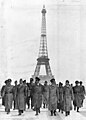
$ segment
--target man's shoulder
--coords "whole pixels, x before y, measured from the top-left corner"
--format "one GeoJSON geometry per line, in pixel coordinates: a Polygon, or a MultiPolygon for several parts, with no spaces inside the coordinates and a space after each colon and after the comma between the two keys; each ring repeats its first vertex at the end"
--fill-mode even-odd
{"type": "Polygon", "coordinates": [[[6,85],[4,85],[3,84],[2,89],[5,88],[6,85]]]}

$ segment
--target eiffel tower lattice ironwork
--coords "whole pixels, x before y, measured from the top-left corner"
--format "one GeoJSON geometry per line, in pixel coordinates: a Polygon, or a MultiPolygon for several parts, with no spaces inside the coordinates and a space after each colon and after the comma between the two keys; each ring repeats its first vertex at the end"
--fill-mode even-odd
{"type": "Polygon", "coordinates": [[[40,47],[39,52],[39,56],[38,56],[36,68],[33,76],[36,77],[37,76],[41,78],[41,79],[48,80],[52,78],[53,78],[53,77],[50,66],[49,61],[48,54],[47,45],[46,30],[46,11],[45,6],[44,4],[42,11],[41,10],[42,15],[42,19],[41,34],[40,47]],[[46,75],[40,75],[40,69],[41,65],[45,65],[46,75]]]}

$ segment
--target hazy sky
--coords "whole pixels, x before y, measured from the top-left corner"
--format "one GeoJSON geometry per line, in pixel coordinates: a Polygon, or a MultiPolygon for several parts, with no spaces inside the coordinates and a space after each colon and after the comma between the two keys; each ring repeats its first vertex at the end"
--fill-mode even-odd
{"type": "Polygon", "coordinates": [[[40,42],[41,26],[42,16],[41,12],[43,5],[44,4],[45,4],[47,12],[46,16],[47,20],[47,36],[48,52],[50,60],[50,64],[52,72],[55,77],[57,81],[57,82],[62,81],[64,82],[67,78],[68,79],[72,82],[73,82],[77,79],[82,79],[85,83],[86,75],[86,7],[85,0],[82,0],[82,3],[78,2],[81,0],[65,0],[65,2],[61,2],[64,0],[0,0],[5,2],[0,7],[1,10],[0,15],[0,25],[4,27],[0,28],[0,40],[0,54],[1,52],[0,67],[1,79],[4,78],[11,77],[14,79],[13,80],[21,78],[29,80],[29,77],[34,74],[34,72],[36,65],[37,61],[36,60],[38,56],[40,42]]]}

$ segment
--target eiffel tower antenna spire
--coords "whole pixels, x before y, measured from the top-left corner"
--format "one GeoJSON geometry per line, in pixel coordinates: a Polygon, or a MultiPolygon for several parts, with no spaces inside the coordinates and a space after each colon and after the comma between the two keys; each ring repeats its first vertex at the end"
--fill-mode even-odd
{"type": "Polygon", "coordinates": [[[41,31],[41,35],[40,46],[39,53],[39,57],[42,56],[40,57],[44,56],[48,57],[47,44],[46,31],[46,12],[45,5],[43,5],[43,8],[41,12],[42,14],[42,20],[41,31]]]}
{"type": "Polygon", "coordinates": [[[35,71],[33,77],[36,77],[37,76],[41,78],[42,79],[51,80],[49,79],[53,78],[50,66],[49,61],[48,55],[47,44],[46,29],[46,14],[47,12],[45,8],[45,5],[43,5],[43,8],[41,12],[42,14],[42,19],[41,34],[40,45],[38,59],[37,58],[37,63],[35,71]],[[46,75],[42,75],[42,76],[38,73],[40,73],[40,69],[41,65],[45,65],[46,75]]]}

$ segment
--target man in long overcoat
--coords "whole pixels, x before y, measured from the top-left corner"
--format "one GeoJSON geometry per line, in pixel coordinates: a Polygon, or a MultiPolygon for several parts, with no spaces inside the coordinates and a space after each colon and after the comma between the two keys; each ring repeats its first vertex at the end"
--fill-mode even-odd
{"type": "Polygon", "coordinates": [[[73,91],[69,83],[69,80],[66,80],[65,85],[63,89],[63,94],[64,104],[64,108],[65,114],[66,116],[70,115],[70,110],[72,110],[72,103],[71,103],[74,98],[73,93],[73,91]]]}
{"type": "Polygon", "coordinates": [[[64,104],[63,97],[63,85],[60,81],[59,83],[59,88],[58,86],[59,92],[59,102],[57,106],[58,110],[59,108],[59,113],[61,111],[62,114],[64,109],[63,104],[64,106],[63,102],[64,104]]]}
{"type": "Polygon", "coordinates": [[[26,90],[24,84],[23,86],[23,81],[24,80],[20,79],[20,82],[18,86],[18,90],[17,94],[18,98],[18,110],[20,116],[24,111],[25,109],[25,104],[26,90]]]}
{"type": "Polygon", "coordinates": [[[43,108],[47,108],[49,95],[49,84],[48,86],[47,81],[45,81],[43,88],[43,108]]]}
{"type": "Polygon", "coordinates": [[[82,108],[83,106],[83,102],[85,98],[85,88],[83,84],[82,86],[82,81],[80,81],[80,90],[81,102],[82,108]]]}
{"type": "Polygon", "coordinates": [[[25,98],[25,106],[24,110],[26,110],[26,106],[28,94],[28,87],[25,79],[23,82],[23,84],[25,88],[26,93],[25,98]]]}
{"type": "Polygon", "coordinates": [[[51,111],[51,115],[52,117],[54,113],[55,117],[56,115],[57,103],[59,99],[59,91],[57,86],[55,82],[55,79],[51,79],[51,81],[50,79],[51,85],[49,85],[49,98],[48,102],[49,106],[49,110],[51,111]]]}
{"type": "Polygon", "coordinates": [[[6,85],[7,85],[7,79],[5,82],[5,85],[2,86],[1,91],[2,103],[3,106],[5,106],[5,94],[3,95],[4,90],[6,85]]]}
{"type": "Polygon", "coordinates": [[[74,109],[75,111],[77,107],[77,112],[79,112],[79,108],[82,106],[81,101],[82,103],[81,99],[80,90],[79,81],[75,81],[75,86],[73,87],[74,99],[73,103],[74,107],[74,109]]]}
{"type": "Polygon", "coordinates": [[[34,83],[32,94],[33,92],[34,105],[34,110],[36,110],[36,114],[37,116],[39,112],[40,114],[40,110],[42,103],[42,97],[43,91],[43,87],[40,83],[39,84],[40,78],[36,77],[35,80],[35,85],[34,83]]]}
{"type": "Polygon", "coordinates": [[[30,107],[30,99],[31,101],[31,109],[32,109],[34,105],[33,102],[33,96],[32,89],[34,85],[33,81],[35,80],[32,78],[30,78],[30,83],[27,83],[27,84],[30,94],[27,98],[27,100],[28,110],[30,107]]]}
{"type": "Polygon", "coordinates": [[[13,96],[14,106],[14,110],[17,109],[18,109],[18,99],[17,95],[18,89],[17,81],[15,81],[15,86],[13,88],[13,96]]]}
{"type": "Polygon", "coordinates": [[[13,80],[9,79],[7,81],[7,85],[6,85],[4,90],[5,100],[5,110],[7,113],[8,115],[10,113],[10,109],[12,109],[13,95],[13,85],[11,85],[11,81],[13,80]]]}

